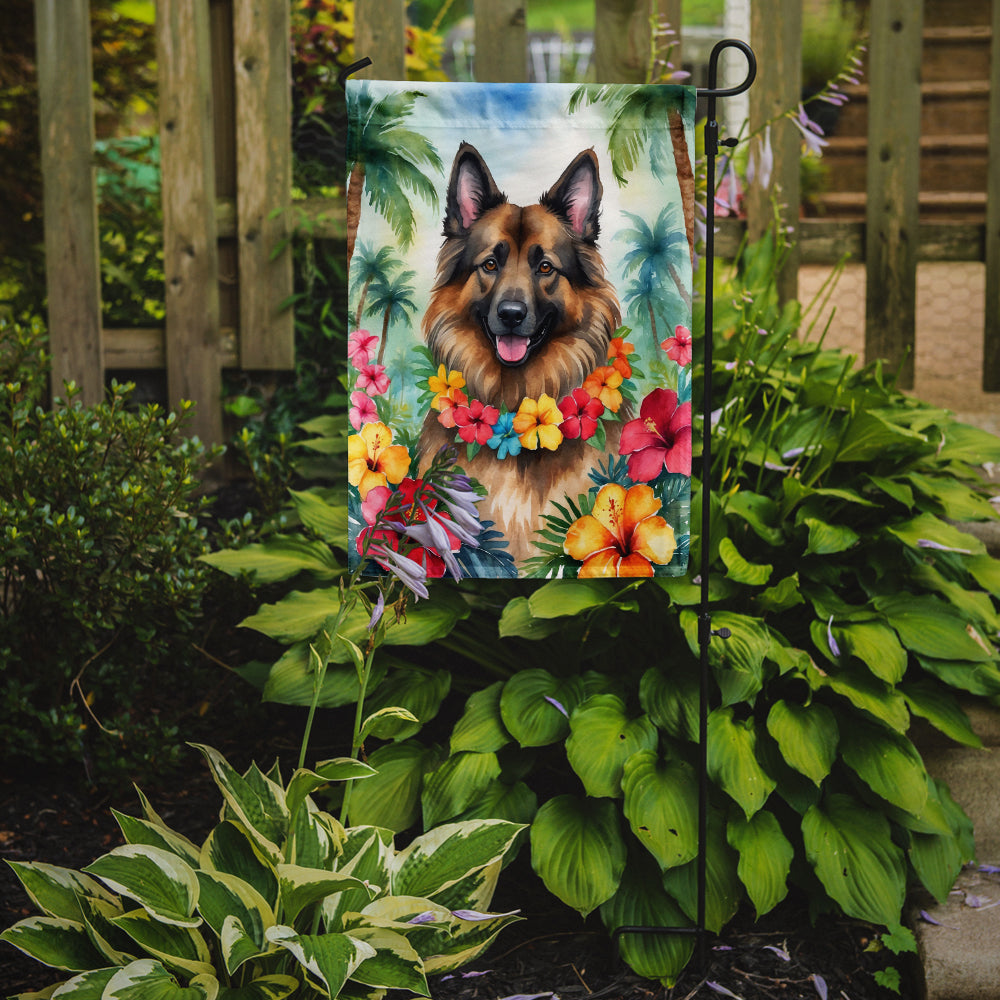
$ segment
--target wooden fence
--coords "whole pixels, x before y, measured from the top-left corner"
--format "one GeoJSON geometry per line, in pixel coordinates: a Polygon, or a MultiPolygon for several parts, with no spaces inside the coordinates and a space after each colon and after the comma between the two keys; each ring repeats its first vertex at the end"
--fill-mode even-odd
{"type": "MultiPolygon", "coordinates": [[[[291,211],[289,0],[157,0],[157,25],[166,284],[165,329],[106,330],[101,323],[87,0],[36,0],[50,329],[54,386],[73,378],[87,401],[100,399],[107,369],[166,369],[169,402],[187,398],[198,402],[196,432],[205,441],[222,441],[221,369],[276,371],[293,366],[293,316],[282,306],[292,290],[291,255],[286,245],[296,218],[307,219],[313,236],[343,238],[343,202],[308,202],[291,211]]],[[[784,220],[799,236],[780,283],[785,297],[795,294],[799,263],[838,261],[846,251],[867,268],[866,355],[896,363],[910,351],[903,378],[911,384],[918,260],[986,261],[983,386],[989,391],[1000,391],[1000,60],[1000,0],[993,0],[987,210],[985,223],[920,223],[918,212],[921,4],[915,0],[871,0],[867,212],[865,221],[799,220],[797,211],[784,220]]],[[[750,94],[750,129],[799,102],[802,0],[752,0],[750,32],[760,71],[750,94]]],[[[682,0],[595,0],[595,73],[600,82],[639,82],[647,72],[650,5],[674,25],[682,24],[682,0]]],[[[477,79],[523,81],[527,75],[525,5],[531,0],[474,0],[477,79]]],[[[375,62],[366,75],[404,79],[405,0],[356,0],[356,50],[375,62]]],[[[800,135],[787,120],[774,129],[775,168],[768,189],[748,192],[746,226],[757,235],[772,217],[771,197],[798,206],[800,135]]],[[[727,219],[716,246],[723,256],[736,245],[745,224],[727,219]]]]}

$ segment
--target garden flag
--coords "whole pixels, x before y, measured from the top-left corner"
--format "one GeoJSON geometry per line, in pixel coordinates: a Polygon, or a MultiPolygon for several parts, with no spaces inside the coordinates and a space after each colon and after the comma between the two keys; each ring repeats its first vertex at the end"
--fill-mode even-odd
{"type": "Polygon", "coordinates": [[[624,577],[683,574],[688,560],[691,450],[691,289],[694,212],[693,141],[694,89],[676,86],[407,83],[351,80],[348,85],[349,422],[349,552],[375,573],[389,569],[413,576],[624,577]]]}

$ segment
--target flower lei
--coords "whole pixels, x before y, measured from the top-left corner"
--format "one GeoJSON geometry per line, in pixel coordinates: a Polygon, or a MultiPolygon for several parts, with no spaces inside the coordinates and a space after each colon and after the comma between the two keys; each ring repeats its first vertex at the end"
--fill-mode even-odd
{"type": "Polygon", "coordinates": [[[628,357],[636,349],[621,336],[612,340],[608,350],[608,364],[599,366],[576,388],[558,401],[544,392],[538,398],[524,397],[516,412],[509,411],[503,403],[499,408],[468,397],[463,390],[466,385],[463,373],[440,366],[437,373],[427,380],[427,389],[434,394],[430,406],[438,412],[438,420],[444,427],[456,429],[456,439],[475,451],[485,445],[492,449],[499,459],[519,455],[522,449],[555,451],[567,440],[598,438],[594,443],[602,446],[604,438],[602,421],[614,419],[624,400],[622,389],[624,382],[632,376],[632,368],[628,357]]]}

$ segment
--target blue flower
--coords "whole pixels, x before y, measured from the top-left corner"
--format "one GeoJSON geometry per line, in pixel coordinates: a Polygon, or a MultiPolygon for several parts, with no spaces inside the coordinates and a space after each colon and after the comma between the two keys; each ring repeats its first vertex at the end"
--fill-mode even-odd
{"type": "Polygon", "coordinates": [[[493,435],[487,442],[488,446],[497,452],[497,457],[501,459],[505,458],[509,455],[516,456],[521,452],[521,440],[513,427],[514,413],[503,413],[493,428],[493,435]]]}

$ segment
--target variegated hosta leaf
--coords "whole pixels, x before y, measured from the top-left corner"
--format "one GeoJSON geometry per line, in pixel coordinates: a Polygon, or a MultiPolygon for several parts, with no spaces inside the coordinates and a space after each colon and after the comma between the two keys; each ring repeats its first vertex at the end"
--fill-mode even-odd
{"type": "Polygon", "coordinates": [[[543,669],[528,669],[517,673],[505,683],[500,700],[501,715],[504,726],[523,747],[548,745],[564,738],[569,730],[569,716],[584,696],[583,681],[578,677],[560,679],[543,669]]]}
{"type": "Polygon", "coordinates": [[[761,808],[777,784],[760,766],[756,754],[756,735],[753,718],[738,721],[733,718],[733,707],[714,709],[708,719],[707,767],[710,778],[739,804],[748,818],[761,808]]]}
{"type": "Polygon", "coordinates": [[[128,844],[142,844],[159,848],[175,854],[192,867],[197,866],[200,852],[199,848],[184,836],[162,825],[150,821],[129,816],[113,809],[111,810],[128,844]]]}
{"type": "Polygon", "coordinates": [[[620,831],[617,806],[609,800],[562,795],[550,799],[541,806],[532,825],[530,834],[532,866],[552,893],[585,916],[613,895],[618,887],[626,863],[626,847],[620,831]]]}
{"type": "Polygon", "coordinates": [[[117,899],[103,887],[96,879],[75,870],[38,862],[8,861],[9,865],[32,901],[45,915],[78,921],[83,918],[79,897],[86,896],[103,899],[113,904],[117,899]]]}
{"type": "MultiPolygon", "coordinates": [[[[234,920],[238,922],[242,938],[249,938],[255,955],[267,949],[264,934],[267,927],[274,925],[275,916],[270,905],[250,884],[226,873],[198,871],[200,894],[198,908],[207,923],[221,940],[227,920],[234,920]]],[[[240,958],[233,964],[229,964],[234,951],[231,947],[226,950],[227,971],[232,975],[238,966],[250,956],[245,954],[246,948],[240,943],[240,958]]],[[[234,928],[228,933],[231,941],[241,937],[234,928]]]]}
{"type": "Polygon", "coordinates": [[[243,825],[232,821],[224,821],[216,826],[202,846],[200,864],[201,870],[222,872],[234,876],[251,885],[273,908],[277,905],[278,893],[277,875],[273,866],[247,832],[243,825]]]}
{"type": "Polygon", "coordinates": [[[360,911],[369,904],[372,892],[385,892],[389,886],[392,849],[391,832],[373,827],[353,827],[348,830],[337,868],[341,874],[353,876],[365,884],[366,888],[348,889],[326,898],[322,902],[324,925],[327,930],[345,929],[342,925],[343,913],[360,911]]]}
{"type": "Polygon", "coordinates": [[[298,935],[290,926],[276,925],[266,932],[269,941],[289,951],[312,979],[328,991],[330,996],[337,996],[347,980],[364,961],[375,956],[375,949],[365,942],[342,933],[331,933],[319,935],[298,935]]]}
{"type": "Polygon", "coordinates": [[[300,981],[292,976],[277,974],[258,977],[251,982],[238,987],[222,988],[216,1000],[284,1000],[292,995],[300,987],[300,981]]]}
{"type": "MultiPolygon", "coordinates": [[[[688,927],[693,924],[663,888],[655,864],[650,860],[637,856],[630,859],[616,893],[600,907],[600,915],[607,930],[613,933],[618,927],[688,927]]],[[[637,974],[671,986],[690,959],[694,946],[694,936],[690,934],[625,934],[619,937],[620,955],[637,974]]]]}
{"type": "Polygon", "coordinates": [[[329,896],[347,889],[360,889],[369,893],[369,899],[374,895],[374,891],[369,889],[360,879],[335,871],[326,871],[285,864],[279,864],[277,868],[279,879],[282,909],[285,918],[293,922],[305,907],[324,899],[329,896]]]}
{"type": "Polygon", "coordinates": [[[728,843],[740,853],[737,872],[759,917],[768,912],[788,894],[787,879],[794,854],[794,849],[783,833],[775,815],[762,809],[750,819],[736,817],[729,822],[727,830],[728,843]]]}
{"type": "Polygon", "coordinates": [[[622,783],[624,794],[624,813],[636,837],[657,861],[662,870],[686,863],[696,856],[698,850],[697,781],[691,767],[684,762],[676,760],[661,761],[654,751],[642,751],[632,756],[625,764],[622,783]]]}
{"type": "MultiPolygon", "coordinates": [[[[439,974],[455,970],[473,961],[485,951],[504,927],[522,918],[515,912],[500,914],[479,914],[476,919],[464,919],[460,916],[455,916],[450,933],[441,932],[439,941],[430,954],[424,955],[424,969],[427,974],[439,974]]],[[[468,911],[452,911],[453,916],[468,911]]],[[[415,946],[420,947],[415,940],[415,946]]]]}
{"type": "Polygon", "coordinates": [[[480,868],[435,894],[433,899],[451,910],[466,908],[485,911],[490,907],[506,857],[503,857],[484,867],[480,868]]]}
{"type": "Polygon", "coordinates": [[[451,736],[450,749],[452,754],[462,751],[495,752],[510,742],[511,738],[503,724],[500,708],[500,696],[504,685],[502,681],[498,681],[473,694],[468,699],[462,716],[455,725],[451,736]]]}
{"type": "Polygon", "coordinates": [[[566,753],[570,765],[581,780],[588,796],[618,798],[622,793],[621,788],[623,767],[627,759],[639,750],[654,750],[658,741],[658,731],[649,717],[644,715],[634,719],[628,719],[623,701],[615,695],[593,695],[576,708],[571,715],[570,724],[571,733],[566,742],[566,753]]]}
{"type": "Polygon", "coordinates": [[[426,776],[421,797],[424,826],[429,828],[454,818],[475,802],[500,775],[501,769],[495,752],[461,752],[449,756],[437,769],[426,776]]]}
{"type": "Polygon", "coordinates": [[[42,963],[51,967],[74,972],[97,968],[106,964],[102,956],[95,949],[82,923],[64,918],[35,916],[20,921],[0,933],[0,941],[5,941],[42,963]]]}
{"type": "Polygon", "coordinates": [[[106,986],[119,970],[119,966],[92,970],[73,977],[60,985],[50,993],[52,987],[42,993],[20,994],[10,1000],[28,1000],[32,998],[52,997],[56,1000],[101,1000],[106,986]]]}
{"type": "Polygon", "coordinates": [[[482,820],[447,824],[419,836],[394,858],[391,880],[392,892],[397,894],[421,896],[432,898],[467,876],[499,861],[510,848],[522,826],[501,820],[482,820]]]}
{"type": "Polygon", "coordinates": [[[907,737],[859,719],[853,719],[849,738],[843,741],[841,753],[845,762],[874,792],[904,811],[918,816],[923,810],[928,796],[927,774],[920,755],[907,737]]]}
{"type": "Polygon", "coordinates": [[[120,902],[110,903],[103,899],[88,896],[80,898],[85,924],[92,942],[105,958],[105,964],[123,966],[139,957],[140,951],[132,940],[117,927],[113,921],[124,912],[120,902]]]}
{"type": "Polygon", "coordinates": [[[334,817],[317,809],[311,799],[307,799],[303,807],[298,809],[293,818],[289,839],[285,846],[286,861],[310,868],[329,869],[334,868],[345,836],[344,829],[334,817]]]}
{"type": "Polygon", "coordinates": [[[881,813],[865,806],[847,794],[831,794],[821,803],[810,808],[803,819],[802,827],[806,856],[830,897],[834,899],[848,916],[883,925],[892,925],[899,922],[905,891],[905,866],[901,849],[892,842],[889,823],[881,813]]]}
{"type": "Polygon", "coordinates": [[[283,788],[253,768],[244,777],[234,770],[219,752],[205,745],[193,744],[206,757],[216,783],[229,809],[246,828],[267,858],[276,864],[281,854],[279,846],[286,836],[289,817],[283,788]]]}
{"type": "Polygon", "coordinates": [[[407,990],[421,996],[430,996],[421,957],[404,936],[390,929],[361,925],[350,932],[352,938],[365,942],[375,949],[375,955],[363,961],[351,975],[351,979],[371,987],[407,990]]]}
{"type": "Polygon", "coordinates": [[[118,971],[109,981],[102,996],[102,1000],[216,1000],[219,993],[219,984],[213,975],[200,975],[191,980],[187,987],[180,986],[174,976],[158,962],[150,959],[141,959],[118,971]]]}
{"type": "Polygon", "coordinates": [[[792,767],[809,778],[818,786],[830,772],[835,758],[839,737],[839,731],[833,712],[826,706],[818,702],[802,705],[777,699],[767,716],[767,730],[778,744],[783,758],[792,767]]]}
{"type": "Polygon", "coordinates": [[[123,931],[148,953],[161,960],[168,967],[182,970],[189,975],[209,974],[213,972],[210,952],[202,935],[194,929],[160,922],[149,915],[145,910],[138,909],[114,918],[111,922],[123,931]]]}
{"type": "Polygon", "coordinates": [[[114,849],[83,870],[97,876],[113,891],[136,901],[153,917],[164,923],[185,927],[196,927],[202,921],[195,913],[199,891],[198,880],[192,867],[172,852],[142,844],[127,844],[114,849]]]}

